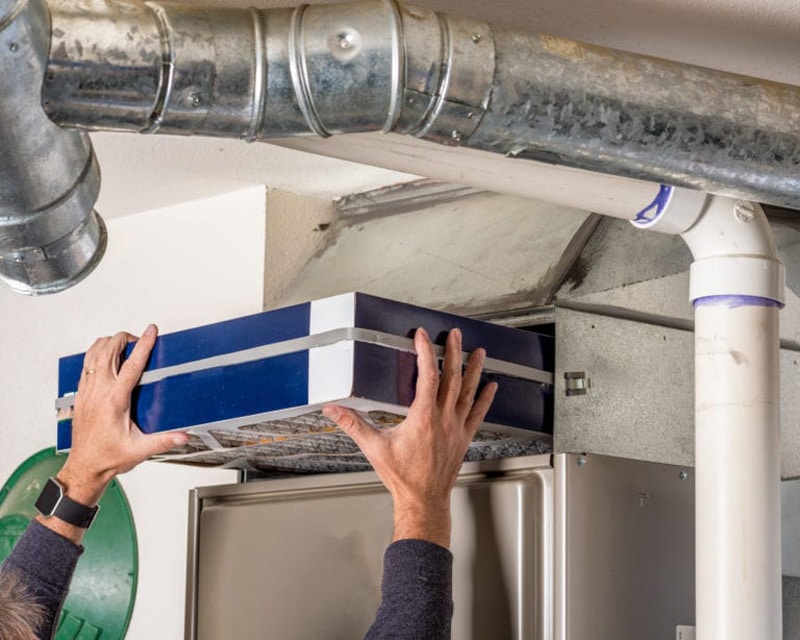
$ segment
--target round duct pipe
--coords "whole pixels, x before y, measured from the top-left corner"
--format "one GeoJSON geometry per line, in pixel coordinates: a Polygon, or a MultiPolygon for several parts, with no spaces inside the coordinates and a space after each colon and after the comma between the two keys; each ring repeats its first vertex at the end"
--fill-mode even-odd
{"type": "Polygon", "coordinates": [[[93,210],[100,186],[99,167],[87,134],[64,129],[52,123],[45,115],[41,105],[41,89],[50,41],[50,18],[45,3],[39,0],[0,0],[0,167],[0,282],[17,292],[30,295],[53,293],[68,288],[90,273],[102,257],[106,244],[106,231],[101,219],[93,210]]]}
{"type": "Polygon", "coordinates": [[[515,157],[800,209],[800,88],[544,36],[516,33],[479,22],[383,0],[259,10],[194,7],[128,0],[75,0],[67,4],[53,1],[54,35],[44,88],[47,114],[58,124],[91,129],[231,137],[253,140],[372,131],[395,132],[515,157]]]}

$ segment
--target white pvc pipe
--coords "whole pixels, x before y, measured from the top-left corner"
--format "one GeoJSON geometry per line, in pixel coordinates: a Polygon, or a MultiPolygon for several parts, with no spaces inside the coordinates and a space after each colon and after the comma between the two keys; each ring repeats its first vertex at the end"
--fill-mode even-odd
{"type": "MultiPolygon", "coordinates": [[[[525,197],[627,220],[632,220],[656,203],[662,192],[661,184],[499,155],[495,153],[460,147],[450,147],[406,136],[365,133],[327,138],[301,137],[271,140],[270,144],[428,177],[434,179],[466,185],[495,192],[525,197]]],[[[696,217],[705,193],[684,189],[675,189],[673,194],[682,194],[677,200],[684,200],[688,197],[699,202],[690,209],[696,217]]],[[[670,232],[678,233],[687,228],[687,224],[670,232]]],[[[679,215],[674,212],[669,219],[674,220],[679,215]]],[[[684,207],[672,207],[676,211],[684,207]]]]}
{"type": "Polygon", "coordinates": [[[779,410],[779,307],[772,301],[754,298],[742,299],[732,296],[699,300],[696,306],[695,324],[696,400],[695,447],[696,465],[696,623],[698,640],[780,640],[782,633],[781,600],[780,459],[779,410]]]}
{"type": "Polygon", "coordinates": [[[690,293],[695,309],[696,619],[698,640],[780,640],[782,634],[779,385],[779,312],[784,299],[784,272],[764,210],[758,204],[712,195],[704,201],[696,221],[682,235],[695,257],[691,269],[690,293]]]}

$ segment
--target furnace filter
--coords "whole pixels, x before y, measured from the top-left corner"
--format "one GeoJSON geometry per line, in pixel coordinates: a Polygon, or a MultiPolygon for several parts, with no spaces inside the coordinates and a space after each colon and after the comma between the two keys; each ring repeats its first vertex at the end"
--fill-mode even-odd
{"type": "MultiPolygon", "coordinates": [[[[370,469],[354,442],[321,414],[323,404],[333,402],[354,408],[378,428],[387,428],[401,421],[414,397],[417,369],[412,337],[417,327],[424,327],[435,342],[440,359],[448,330],[457,327],[462,330],[464,357],[479,346],[488,350],[482,384],[495,379],[499,384],[498,397],[467,453],[467,461],[549,452],[552,432],[553,337],[496,325],[358,293],[350,293],[160,336],[141,381],[133,396],[133,418],[145,433],[181,429],[189,432],[191,442],[158,458],[163,460],[217,466],[223,465],[278,472],[332,472],[370,469]]],[[[59,360],[59,397],[56,403],[61,415],[68,417],[83,365],[83,353],[59,360]]],[[[58,420],[57,449],[63,451],[71,447],[71,417],[58,420]]]]}

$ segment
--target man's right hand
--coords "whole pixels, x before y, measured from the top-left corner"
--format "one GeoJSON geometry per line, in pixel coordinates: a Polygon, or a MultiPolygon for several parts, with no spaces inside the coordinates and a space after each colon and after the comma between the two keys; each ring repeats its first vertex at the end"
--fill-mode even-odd
{"type": "Polygon", "coordinates": [[[416,395],[405,420],[395,427],[378,430],[364,421],[352,410],[334,405],[327,405],[322,411],[356,442],[392,495],[394,506],[394,539],[423,539],[449,549],[451,524],[450,511],[450,495],[469,444],[486,415],[497,391],[497,383],[489,383],[475,399],[485,355],[484,349],[477,349],[470,356],[466,370],[462,377],[461,332],[455,328],[448,335],[442,376],[440,380],[434,349],[426,331],[421,328],[415,334],[418,371],[416,395]]]}

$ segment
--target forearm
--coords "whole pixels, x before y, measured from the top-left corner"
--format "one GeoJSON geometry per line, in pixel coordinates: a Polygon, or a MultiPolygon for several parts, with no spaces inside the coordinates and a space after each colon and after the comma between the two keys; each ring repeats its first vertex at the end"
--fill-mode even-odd
{"type": "Polygon", "coordinates": [[[414,539],[395,542],[387,549],[384,559],[384,569],[382,585],[382,601],[374,623],[366,635],[366,640],[379,640],[385,638],[396,640],[450,640],[451,622],[453,610],[452,593],[452,554],[446,549],[430,542],[414,539]]]}
{"type": "Polygon", "coordinates": [[[451,520],[449,498],[447,501],[429,505],[419,501],[406,501],[394,499],[394,523],[393,542],[409,539],[429,541],[446,549],[450,548],[451,526],[451,520]]]}
{"type": "Polygon", "coordinates": [[[21,537],[4,563],[2,567],[18,574],[27,587],[30,594],[45,610],[46,614],[44,626],[37,631],[37,637],[43,639],[51,638],[67,593],[74,570],[83,548],[36,522],[32,522],[21,537]]]}

